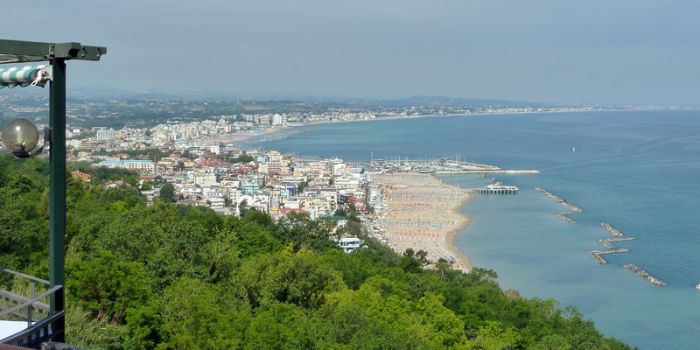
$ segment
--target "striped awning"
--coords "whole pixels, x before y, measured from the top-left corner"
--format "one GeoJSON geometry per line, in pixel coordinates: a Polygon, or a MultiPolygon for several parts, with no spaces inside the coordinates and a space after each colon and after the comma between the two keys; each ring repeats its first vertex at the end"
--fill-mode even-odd
{"type": "Polygon", "coordinates": [[[0,68],[0,88],[7,87],[15,87],[19,86],[23,87],[28,86],[39,86],[43,87],[50,79],[50,66],[40,65],[36,65],[34,66],[26,66],[14,67],[0,68]]]}

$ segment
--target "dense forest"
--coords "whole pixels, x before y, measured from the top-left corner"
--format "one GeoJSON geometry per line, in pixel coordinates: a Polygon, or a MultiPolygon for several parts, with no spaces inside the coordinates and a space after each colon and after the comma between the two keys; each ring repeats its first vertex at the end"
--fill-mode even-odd
{"type": "MultiPolygon", "coordinates": [[[[335,224],[328,220],[313,221],[302,215],[293,215],[276,222],[263,213],[248,210],[242,218],[221,216],[206,208],[180,206],[160,200],[148,206],[138,191],[134,174],[91,169],[92,183],[69,180],[66,261],[68,342],[89,349],[629,349],[620,341],[605,337],[575,310],[558,308],[555,301],[522,298],[517,292],[500,290],[494,272],[478,268],[467,274],[451,269],[447,262],[426,269],[423,254],[409,251],[401,256],[365,236],[366,248],[347,255],[334,245],[335,224]],[[117,188],[107,188],[106,183],[121,179],[117,188]]],[[[44,277],[48,276],[48,163],[36,159],[18,160],[0,155],[0,266],[44,277]]],[[[345,229],[361,235],[362,226],[352,221],[345,229]]],[[[7,288],[17,287],[15,282],[4,280],[7,288]]]]}

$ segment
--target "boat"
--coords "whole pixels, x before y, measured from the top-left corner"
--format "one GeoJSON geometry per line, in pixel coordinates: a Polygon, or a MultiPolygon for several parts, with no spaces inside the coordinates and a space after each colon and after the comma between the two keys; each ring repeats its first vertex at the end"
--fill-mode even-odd
{"type": "Polygon", "coordinates": [[[700,284],[699,284],[694,287],[698,290],[700,290],[700,284]]]}

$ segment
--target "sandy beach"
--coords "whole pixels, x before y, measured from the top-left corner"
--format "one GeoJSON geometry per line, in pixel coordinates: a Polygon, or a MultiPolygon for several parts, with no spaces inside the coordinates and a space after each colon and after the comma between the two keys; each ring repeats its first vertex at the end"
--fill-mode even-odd
{"type": "Polygon", "coordinates": [[[459,209],[471,199],[472,195],[469,191],[458,187],[446,184],[433,175],[414,173],[391,173],[373,176],[372,181],[379,185],[382,191],[382,201],[385,206],[376,213],[375,223],[379,226],[383,236],[391,247],[401,254],[408,248],[427,251],[431,262],[443,258],[454,262],[454,267],[468,272],[472,267],[470,260],[454,246],[454,240],[458,232],[469,224],[469,219],[460,213],[459,209]]]}

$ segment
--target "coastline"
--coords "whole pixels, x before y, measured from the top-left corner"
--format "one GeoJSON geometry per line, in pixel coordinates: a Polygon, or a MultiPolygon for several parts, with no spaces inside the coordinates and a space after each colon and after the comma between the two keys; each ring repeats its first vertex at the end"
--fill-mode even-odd
{"type": "MultiPolygon", "coordinates": [[[[577,225],[562,227],[560,220],[552,215],[559,211],[552,211],[549,199],[544,203],[534,203],[531,209],[543,213],[542,218],[532,215],[525,215],[527,210],[508,213],[509,206],[501,204],[490,209],[485,204],[488,200],[484,195],[461,212],[472,217],[473,226],[468,226],[463,235],[469,235],[457,240],[458,245],[468,252],[476,266],[492,268],[499,273],[498,282],[507,288],[517,289],[525,296],[532,297],[536,296],[566,300],[569,304],[582,308],[583,312],[597,322],[601,322],[601,328],[608,334],[633,340],[638,334],[626,331],[620,333],[617,327],[627,325],[629,319],[654,320],[654,314],[659,313],[660,323],[681,322],[688,326],[689,312],[683,313],[677,318],[669,310],[680,310],[694,304],[697,299],[697,291],[691,288],[698,280],[692,285],[686,280],[682,286],[673,279],[680,279],[675,276],[658,275],[669,281],[669,288],[655,289],[635,274],[619,266],[602,269],[589,258],[582,259],[578,256],[596,242],[591,241],[586,228],[591,225],[584,220],[577,225]],[[523,225],[524,230],[554,238],[557,243],[557,252],[546,245],[537,245],[532,242],[552,242],[535,237],[512,243],[512,221],[541,225],[543,219],[549,225],[539,232],[523,225]],[[634,298],[622,305],[609,296],[635,290],[634,298]],[[659,307],[649,307],[648,298],[667,298],[669,294],[679,301],[662,302],[664,310],[659,307]],[[543,257],[552,252],[566,258],[555,260],[562,264],[549,264],[543,257]],[[536,258],[526,261],[513,258],[530,254],[536,258]],[[514,214],[510,220],[497,220],[505,213],[514,214]],[[493,226],[478,224],[492,219],[497,225],[493,226]],[[569,230],[577,234],[563,235],[561,230],[569,230]],[[498,241],[509,244],[492,244],[498,241]],[[577,280],[571,276],[581,276],[577,280]]],[[[548,184],[557,188],[554,184],[528,181],[521,191],[527,200],[538,194],[531,187],[548,184]],[[522,191],[526,186],[529,191],[522,191]]],[[[638,265],[655,272],[654,263],[645,263],[650,260],[640,260],[638,265]]],[[[454,243],[458,233],[456,229],[445,241],[454,243]]],[[[590,233],[598,232],[598,219],[590,233]]],[[[658,331],[642,335],[659,335],[662,331],[658,331]]],[[[461,183],[442,176],[445,181],[461,183]]],[[[525,122],[530,118],[512,118],[525,122]]],[[[645,340],[636,340],[641,344],[647,344],[645,340]]],[[[643,244],[639,244],[639,250],[646,248],[643,244]]],[[[528,208],[519,203],[517,208],[528,208]]],[[[654,321],[644,324],[653,326],[654,321]]],[[[591,200],[587,197],[581,204],[591,200]]],[[[369,129],[375,124],[366,124],[369,129]]],[[[603,183],[607,189],[609,184],[603,183]]]]}
{"type": "MultiPolygon", "coordinates": [[[[268,136],[292,129],[300,127],[331,124],[341,124],[380,121],[397,120],[403,120],[447,117],[451,118],[458,117],[482,117],[512,115],[520,115],[525,116],[537,114],[577,113],[623,112],[638,111],[635,109],[600,109],[598,110],[558,110],[536,111],[509,111],[487,112],[462,113],[438,115],[434,114],[424,114],[408,116],[388,117],[381,117],[364,119],[342,120],[331,120],[315,121],[303,123],[296,123],[263,129],[262,131],[247,133],[235,133],[223,135],[225,137],[232,137],[230,142],[238,145],[242,142],[251,141],[255,143],[262,141],[255,139],[261,136],[268,136]]],[[[645,111],[644,109],[639,111],[645,111]]]]}
{"type": "MultiPolygon", "coordinates": [[[[555,110],[533,111],[504,111],[482,112],[462,113],[440,114],[423,114],[407,116],[385,117],[380,117],[364,119],[320,121],[309,122],[301,124],[294,124],[289,126],[291,127],[313,125],[349,123],[363,122],[393,120],[419,119],[426,118],[455,117],[483,117],[492,116],[515,115],[546,114],[569,113],[588,113],[611,112],[623,112],[646,111],[655,111],[657,110],[637,109],[633,108],[627,109],[612,109],[582,110],[555,110]]],[[[668,109],[660,109],[664,110],[668,109]]]]}
{"type": "MultiPolygon", "coordinates": [[[[464,222],[450,231],[446,234],[445,243],[446,247],[461,264],[464,268],[461,269],[466,272],[470,272],[474,266],[470,258],[456,246],[456,240],[458,233],[467,228],[471,223],[471,218],[467,215],[461,212],[460,209],[464,207],[473,200],[473,192],[468,197],[463,200],[456,209],[453,209],[454,213],[463,217],[464,222]]],[[[438,178],[438,180],[444,183],[445,182],[438,178]]]]}
{"type": "MultiPolygon", "coordinates": [[[[482,117],[512,115],[522,115],[524,116],[536,114],[583,113],[619,112],[650,111],[655,111],[657,110],[639,109],[632,108],[626,109],[612,109],[582,110],[556,110],[534,111],[504,111],[484,112],[464,113],[444,114],[440,115],[432,114],[424,114],[408,116],[386,117],[380,117],[364,119],[342,120],[331,120],[315,121],[303,123],[296,123],[267,128],[253,132],[237,133],[233,133],[216,136],[206,139],[204,143],[222,143],[232,143],[240,146],[242,142],[252,141],[254,144],[262,141],[255,139],[262,136],[268,136],[299,127],[330,124],[340,124],[379,121],[398,120],[450,117],[482,117]]],[[[663,110],[674,110],[672,109],[660,109],[663,110]]]]}
{"type": "Polygon", "coordinates": [[[427,251],[429,260],[433,263],[443,259],[453,262],[453,267],[469,273],[472,268],[471,260],[454,245],[456,234],[468,226],[471,220],[459,210],[473,198],[472,192],[446,183],[433,174],[407,173],[391,173],[373,176],[373,182],[381,188],[383,208],[378,211],[373,221],[378,227],[383,240],[393,249],[401,254],[408,248],[427,251]]]}
{"type": "Polygon", "coordinates": [[[203,139],[202,142],[204,144],[217,145],[222,143],[227,144],[231,143],[236,144],[241,142],[248,141],[254,138],[263,136],[267,136],[278,133],[294,126],[293,125],[286,127],[272,127],[252,132],[241,132],[218,135],[208,137],[203,139]]]}

